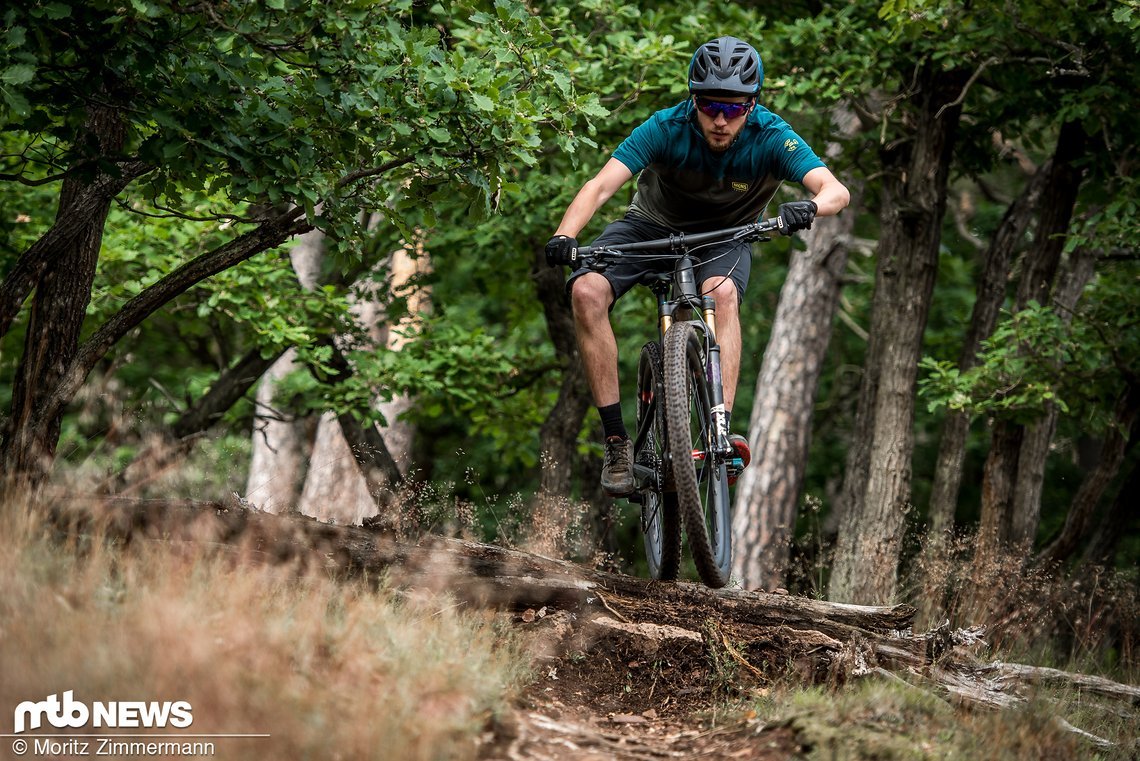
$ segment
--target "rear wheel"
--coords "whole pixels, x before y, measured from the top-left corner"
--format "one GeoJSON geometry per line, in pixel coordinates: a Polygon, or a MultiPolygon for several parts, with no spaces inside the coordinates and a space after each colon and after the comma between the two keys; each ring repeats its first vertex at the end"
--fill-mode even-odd
{"type": "Polygon", "coordinates": [[[715,451],[716,437],[713,425],[712,405],[704,358],[704,331],[696,323],[680,322],[673,325],[665,335],[664,354],[665,427],[668,438],[669,458],[681,516],[688,539],[689,548],[701,579],[710,587],[722,587],[728,582],[731,559],[731,523],[728,479],[724,461],[715,451]]]}
{"type": "Polygon", "coordinates": [[[644,467],[653,474],[641,491],[642,527],[646,556],[652,579],[671,580],[676,578],[679,570],[681,550],[681,530],[676,493],[668,489],[669,479],[664,455],[665,439],[664,381],[660,347],[652,341],[643,347],[638,368],[637,429],[634,457],[635,464],[644,467]]]}

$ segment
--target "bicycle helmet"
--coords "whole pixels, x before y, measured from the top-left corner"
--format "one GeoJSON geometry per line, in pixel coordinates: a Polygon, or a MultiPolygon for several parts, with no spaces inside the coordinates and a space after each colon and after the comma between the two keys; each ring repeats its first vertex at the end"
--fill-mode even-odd
{"type": "Polygon", "coordinates": [[[692,57],[689,69],[689,91],[694,94],[729,96],[753,96],[757,94],[763,81],[763,67],[759,54],[751,45],[735,37],[723,36],[701,45],[692,57]]]}

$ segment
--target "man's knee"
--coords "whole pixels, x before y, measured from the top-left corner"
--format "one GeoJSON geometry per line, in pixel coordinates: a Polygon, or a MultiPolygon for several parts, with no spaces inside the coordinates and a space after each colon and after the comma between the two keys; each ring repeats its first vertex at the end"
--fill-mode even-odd
{"type": "Polygon", "coordinates": [[[613,299],[613,292],[608,280],[596,273],[587,273],[574,280],[571,286],[571,302],[575,316],[580,319],[596,318],[600,315],[606,315],[613,299]]]}
{"type": "Polygon", "coordinates": [[[716,277],[705,281],[702,285],[702,291],[712,296],[716,302],[718,312],[737,312],[740,298],[735,282],[730,278],[716,277]]]}

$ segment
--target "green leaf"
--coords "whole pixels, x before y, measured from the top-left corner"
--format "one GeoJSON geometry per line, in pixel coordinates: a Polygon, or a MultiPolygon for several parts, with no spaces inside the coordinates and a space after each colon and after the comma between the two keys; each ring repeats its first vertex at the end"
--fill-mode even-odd
{"type": "Polygon", "coordinates": [[[66,18],[71,15],[71,7],[64,3],[48,3],[43,8],[43,12],[45,17],[52,20],[58,20],[66,18]]]}
{"type": "Polygon", "coordinates": [[[24,84],[32,80],[35,73],[35,67],[27,64],[16,64],[6,68],[0,72],[0,82],[13,85],[24,84]]]}
{"type": "Polygon", "coordinates": [[[494,102],[488,97],[480,93],[473,93],[472,97],[473,103],[480,109],[489,112],[494,110],[495,106],[494,102]]]}

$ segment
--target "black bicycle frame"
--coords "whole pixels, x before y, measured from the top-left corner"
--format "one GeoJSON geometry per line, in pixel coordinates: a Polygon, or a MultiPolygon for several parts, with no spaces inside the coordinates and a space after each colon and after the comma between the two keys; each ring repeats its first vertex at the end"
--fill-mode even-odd
{"type": "MultiPolygon", "coordinates": [[[[766,234],[783,228],[779,217],[738,227],[704,233],[672,235],[668,238],[623,244],[610,248],[606,246],[580,246],[571,251],[571,264],[575,267],[580,259],[589,260],[592,256],[605,252],[636,252],[669,250],[682,252],[672,272],[647,274],[642,280],[657,297],[659,341],[663,346],[665,333],[681,316],[678,312],[700,310],[702,318],[699,322],[705,335],[705,367],[712,397],[710,402],[716,430],[712,449],[717,455],[727,457],[734,451],[728,440],[727,416],[724,408],[723,385],[719,358],[720,350],[716,337],[715,299],[701,294],[695,281],[694,260],[688,251],[693,246],[716,241],[743,240],[749,241],[763,239],[766,234]]],[[[654,414],[646,415],[642,427],[635,434],[635,451],[640,449],[656,414],[654,409],[654,414]]],[[[655,475],[647,468],[635,464],[634,471],[640,487],[655,475]]]]}

